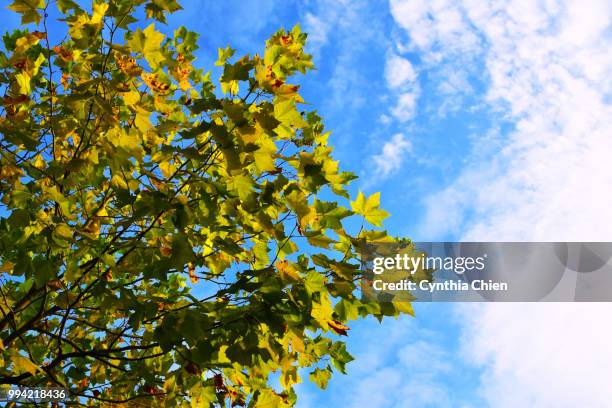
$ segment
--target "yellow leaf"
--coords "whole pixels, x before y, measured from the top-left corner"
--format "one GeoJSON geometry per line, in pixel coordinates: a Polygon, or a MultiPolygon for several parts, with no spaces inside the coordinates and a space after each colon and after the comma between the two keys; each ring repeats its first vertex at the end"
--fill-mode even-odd
{"type": "Polygon", "coordinates": [[[47,167],[46,164],[47,163],[45,159],[41,156],[43,155],[37,155],[35,159],[33,160],[32,165],[38,169],[44,169],[47,167]]]}
{"type": "Polygon", "coordinates": [[[253,179],[247,175],[243,174],[237,174],[239,175],[232,176],[229,180],[228,185],[237,193],[241,200],[247,200],[252,193],[253,185],[253,179]]]}
{"type": "Polygon", "coordinates": [[[90,148],[83,156],[83,158],[91,162],[91,163],[98,164],[99,162],[98,150],[94,148],[90,148]]]}
{"type": "Polygon", "coordinates": [[[126,182],[120,175],[116,174],[112,177],[110,184],[116,189],[127,190],[128,186],[126,182]]]}
{"type": "Polygon", "coordinates": [[[305,345],[302,337],[303,336],[294,334],[291,341],[292,350],[295,352],[296,351],[301,353],[305,352],[305,345]]]}
{"type": "Polygon", "coordinates": [[[228,45],[225,49],[219,48],[218,49],[218,59],[215,63],[215,65],[220,66],[221,66],[225,65],[227,60],[232,57],[235,52],[235,50],[231,49],[228,45]]]}
{"type": "Polygon", "coordinates": [[[257,143],[260,147],[253,154],[253,155],[258,172],[260,174],[266,171],[273,171],[276,169],[274,160],[277,150],[276,146],[272,139],[267,136],[261,133],[257,143]]]}
{"type": "Polygon", "coordinates": [[[22,15],[21,24],[26,24],[32,22],[39,24],[41,17],[40,12],[39,14],[38,9],[45,9],[45,0],[35,0],[29,1],[19,0],[15,0],[8,8],[22,15]]]}
{"type": "Polygon", "coordinates": [[[152,128],[152,123],[151,125],[150,118],[151,112],[145,110],[137,106],[136,112],[135,123],[136,128],[142,132],[145,133],[152,128]]]}
{"type": "Polygon", "coordinates": [[[194,267],[193,263],[189,262],[188,265],[188,270],[191,283],[195,284],[196,283],[200,280],[199,279],[195,271],[195,265],[194,267]]]}
{"type": "Polygon", "coordinates": [[[31,92],[31,83],[30,85],[31,78],[30,74],[26,72],[22,72],[16,75],[15,74],[15,78],[19,87],[19,90],[20,94],[25,95],[29,95],[31,92]]]}
{"type": "Polygon", "coordinates": [[[285,370],[284,370],[280,378],[280,382],[284,389],[288,389],[301,381],[297,371],[298,367],[292,366],[285,370]]]}
{"type": "Polygon", "coordinates": [[[329,326],[328,323],[331,319],[333,313],[333,309],[326,293],[322,293],[320,297],[320,302],[313,302],[312,310],[311,311],[311,315],[324,330],[327,330],[329,326]]]}
{"type": "Polygon", "coordinates": [[[109,266],[114,267],[116,266],[116,262],[114,257],[112,255],[108,254],[103,254],[101,257],[105,264],[109,266]]]}
{"type": "Polygon", "coordinates": [[[100,221],[98,217],[93,217],[83,228],[82,232],[86,233],[87,234],[93,239],[94,239],[98,238],[100,230],[100,221]]]}
{"type": "Polygon", "coordinates": [[[237,94],[239,90],[239,86],[238,81],[234,80],[232,80],[225,82],[221,82],[221,87],[222,91],[224,94],[229,93],[235,95],[237,94]]]}
{"type": "Polygon", "coordinates": [[[128,42],[128,44],[135,52],[141,52],[146,60],[152,68],[156,68],[160,62],[164,61],[164,57],[161,51],[161,43],[166,36],[160,32],[155,30],[154,24],[152,23],[143,31],[140,29],[134,33],[128,42]]]}
{"type": "Polygon", "coordinates": [[[164,161],[164,162],[159,163],[159,167],[162,173],[165,178],[168,178],[173,175],[176,170],[176,166],[168,161],[164,161]]]}
{"type": "Polygon", "coordinates": [[[389,213],[379,208],[380,204],[380,193],[378,192],[373,194],[368,198],[366,199],[363,193],[359,192],[356,200],[351,203],[351,207],[354,212],[363,216],[369,222],[374,225],[381,227],[382,225],[382,221],[389,216],[389,213]]]}
{"type": "Polygon", "coordinates": [[[106,3],[94,3],[93,6],[93,14],[90,21],[92,25],[93,24],[97,25],[101,23],[104,16],[109,7],[109,4],[105,2],[106,3]]]}
{"type": "Polygon", "coordinates": [[[282,398],[268,389],[263,389],[260,393],[254,406],[256,408],[276,408],[288,405],[283,402],[282,398]]]}
{"type": "Polygon", "coordinates": [[[124,56],[116,53],[115,57],[117,64],[122,72],[129,76],[134,77],[139,75],[142,73],[142,69],[137,63],[135,59],[128,55],[124,56]]]}
{"type": "Polygon", "coordinates": [[[27,358],[20,356],[13,356],[11,359],[14,366],[13,370],[18,374],[26,373],[35,374],[38,369],[38,367],[27,358]]]}
{"type": "Polygon", "coordinates": [[[140,100],[140,94],[136,91],[129,91],[131,92],[126,92],[123,96],[125,102],[127,106],[133,106],[137,104],[140,100]]]}
{"type": "Polygon", "coordinates": [[[45,38],[45,33],[38,32],[34,32],[24,36],[17,39],[15,43],[15,51],[14,49],[15,54],[22,54],[34,45],[38,44],[41,39],[45,38]]]}
{"type": "Polygon", "coordinates": [[[73,235],[72,229],[66,224],[64,223],[60,223],[55,227],[54,231],[55,235],[65,239],[72,239],[73,235]]]}
{"type": "Polygon", "coordinates": [[[289,283],[299,281],[300,276],[296,269],[286,260],[281,261],[277,261],[275,265],[278,272],[282,280],[289,283]]]}
{"type": "Polygon", "coordinates": [[[99,217],[104,217],[108,216],[108,213],[105,206],[98,210],[96,215],[101,216],[99,217]]]}

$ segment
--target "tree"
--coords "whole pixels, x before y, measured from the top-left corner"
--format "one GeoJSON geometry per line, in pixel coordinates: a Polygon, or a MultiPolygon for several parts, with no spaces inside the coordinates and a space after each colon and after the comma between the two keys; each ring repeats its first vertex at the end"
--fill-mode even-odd
{"type": "Polygon", "coordinates": [[[337,335],[347,335],[346,321],[369,315],[381,317],[411,311],[408,303],[383,305],[362,302],[358,296],[359,262],[356,246],[361,240],[392,241],[384,230],[363,228],[368,223],[380,227],[387,213],[379,208],[379,195],[359,195],[349,209],[341,204],[350,200],[346,187],[355,175],[339,170],[319,115],[304,110],[298,87],[288,82],[292,75],[313,69],[311,56],[303,52],[306,36],[297,25],[289,32],[280,30],[267,41],[264,54],[234,58],[234,49],[220,49],[217,64],[223,72],[217,82],[212,74],[194,66],[197,34],[181,27],[169,38],[155,28],[180,7],[175,0],[131,0],[95,1],[90,13],[71,0],[16,0],[8,7],[21,14],[23,29],[3,36],[4,50],[0,54],[0,90],[4,91],[0,121],[0,265],[1,353],[0,384],[69,387],[73,400],[86,404],[141,402],[162,406],[246,405],[266,408],[293,404],[296,398],[293,388],[303,367],[310,367],[310,379],[324,388],[334,368],[343,372],[351,357],[337,335]],[[60,13],[68,34],[61,43],[52,44],[46,24],[51,12],[60,13]],[[345,229],[348,218],[362,217],[362,228],[352,235],[345,229]],[[282,391],[274,390],[269,381],[272,372],[280,373],[282,391]],[[148,22],[137,24],[143,8],[148,22]]]}

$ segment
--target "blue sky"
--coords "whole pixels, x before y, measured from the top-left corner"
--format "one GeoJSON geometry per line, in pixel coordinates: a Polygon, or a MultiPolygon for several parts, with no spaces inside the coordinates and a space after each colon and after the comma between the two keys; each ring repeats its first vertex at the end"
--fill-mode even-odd
{"type": "MultiPolygon", "coordinates": [[[[391,233],[419,240],[491,240],[610,241],[612,237],[612,175],[608,164],[612,148],[612,27],[612,4],[607,0],[564,1],[412,0],[370,1],[326,0],[182,1],[185,10],[169,17],[169,28],[184,25],[200,33],[200,66],[212,66],[219,48],[230,44],[241,53],[261,52],[265,39],[280,27],[290,28],[298,21],[310,35],[309,49],[315,56],[316,70],[300,80],[303,98],[319,111],[332,135],[331,141],[343,168],[361,175],[353,187],[367,192],[382,191],[382,205],[392,214],[386,225],[391,233]]],[[[417,317],[386,321],[381,325],[371,320],[352,324],[347,343],[357,360],[348,366],[349,376],[335,375],[325,393],[306,383],[299,385],[300,407],[339,406],[371,407],[606,406],[612,396],[607,386],[612,378],[612,354],[606,345],[612,332],[602,321],[608,321],[612,307],[598,304],[494,305],[417,304],[417,317]]],[[[19,21],[8,11],[0,11],[4,28],[16,27],[19,21]]]]}

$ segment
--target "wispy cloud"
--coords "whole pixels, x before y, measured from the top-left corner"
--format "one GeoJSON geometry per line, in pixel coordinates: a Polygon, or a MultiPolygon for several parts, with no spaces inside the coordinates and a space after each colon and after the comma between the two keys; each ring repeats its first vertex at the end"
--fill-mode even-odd
{"type": "Polygon", "coordinates": [[[406,122],[412,119],[416,112],[417,104],[418,92],[404,92],[399,94],[397,98],[396,104],[391,108],[391,113],[398,121],[402,122],[406,122]]]}
{"type": "Polygon", "coordinates": [[[328,38],[328,34],[332,26],[331,22],[326,20],[319,16],[317,16],[310,12],[306,12],[304,19],[304,29],[308,34],[308,51],[318,56],[321,48],[326,45],[328,38]]]}
{"type": "Polygon", "coordinates": [[[372,159],[375,166],[375,172],[377,176],[386,177],[400,169],[401,166],[406,157],[412,150],[412,144],[407,140],[403,134],[394,134],[390,141],[385,142],[380,153],[373,155],[372,159]]]}
{"type": "Polygon", "coordinates": [[[417,80],[417,75],[412,64],[409,60],[394,53],[391,53],[387,58],[385,70],[385,77],[388,87],[392,89],[401,88],[412,85],[417,80]]]}
{"type": "MultiPolygon", "coordinates": [[[[430,61],[438,61],[450,53],[467,55],[480,48],[478,35],[471,29],[469,21],[466,17],[461,2],[449,0],[439,0],[435,1],[425,0],[390,0],[391,12],[398,25],[406,31],[410,39],[410,43],[405,45],[407,49],[415,49],[422,53],[423,57],[430,61]]],[[[474,0],[473,4],[479,1],[474,0]]]]}
{"type": "MultiPolygon", "coordinates": [[[[471,165],[446,190],[446,195],[459,190],[463,199],[450,201],[431,200],[429,210],[435,212],[448,205],[463,207],[464,213],[474,215],[464,219],[464,238],[545,239],[607,239],[612,233],[609,227],[612,215],[604,209],[612,200],[609,189],[601,187],[612,185],[612,174],[602,168],[612,151],[612,142],[608,130],[612,124],[612,106],[605,99],[611,90],[612,56],[607,50],[612,43],[609,28],[612,10],[610,3],[593,1],[576,7],[575,2],[563,3],[550,10],[531,2],[524,7],[515,2],[500,6],[484,2],[468,2],[448,4],[448,10],[460,9],[456,14],[464,16],[468,23],[455,23],[449,34],[428,17],[425,25],[433,30],[435,38],[442,38],[460,45],[473,43],[463,38],[473,38],[477,33],[486,40],[486,48],[473,50],[486,56],[485,76],[491,79],[484,101],[506,113],[506,119],[515,122],[516,130],[507,134],[504,148],[494,157],[470,157],[471,165]],[[560,223],[563,218],[572,222],[560,223]],[[472,34],[462,34],[462,29],[472,34]]],[[[444,52],[445,46],[435,46],[436,41],[419,39],[417,44],[444,52]]],[[[454,47],[447,52],[455,53],[454,47]]]]}
{"type": "Polygon", "coordinates": [[[417,74],[412,64],[408,59],[398,55],[391,51],[387,56],[385,67],[385,78],[387,86],[391,91],[394,101],[394,105],[390,109],[390,113],[394,118],[400,122],[406,122],[412,119],[416,112],[417,102],[419,91],[417,74]]]}
{"type": "MultiPolygon", "coordinates": [[[[499,112],[499,122],[512,123],[511,130],[505,130],[498,151],[483,153],[482,144],[488,144],[489,131],[474,139],[463,169],[449,185],[430,194],[425,200],[427,211],[421,231],[433,239],[450,234],[463,240],[610,240],[612,236],[612,213],[606,209],[612,202],[612,174],[607,163],[612,154],[612,141],[609,130],[612,126],[612,54],[608,51],[612,46],[612,3],[604,0],[535,2],[529,1],[413,1],[391,0],[392,14],[410,41],[403,47],[418,51],[423,57],[425,71],[440,64],[457,73],[459,79],[479,69],[485,90],[480,97],[491,110],[499,112]]],[[[467,306],[461,316],[466,351],[483,370],[479,391],[490,405],[502,407],[527,406],[561,407],[582,406],[603,407],[609,405],[612,394],[608,386],[612,352],[608,345],[612,330],[602,323],[612,311],[610,306],[603,304],[487,304],[467,306]]],[[[437,88],[461,93],[461,87],[446,83],[437,88]]]]}
{"type": "MultiPolygon", "coordinates": [[[[351,332],[351,336],[359,336],[363,341],[353,345],[352,351],[357,359],[348,366],[348,376],[339,376],[333,377],[326,395],[328,399],[324,405],[313,396],[300,390],[300,395],[308,395],[306,399],[298,402],[298,406],[303,407],[332,406],[382,408],[427,407],[453,407],[462,406],[464,394],[460,392],[454,392],[451,383],[441,381],[446,375],[455,378],[460,385],[465,378],[462,360],[453,357],[460,352],[459,345],[449,347],[447,335],[441,335],[436,338],[433,332],[416,321],[405,317],[398,320],[388,320],[381,326],[372,318],[355,326],[351,332]]],[[[428,306],[433,312],[437,308],[428,306]]]]}
{"type": "Polygon", "coordinates": [[[327,107],[334,110],[354,111],[364,105],[367,99],[368,81],[362,69],[366,67],[362,62],[364,57],[372,47],[384,45],[384,37],[381,27],[380,16],[372,13],[372,5],[368,2],[363,0],[349,1],[317,0],[311,2],[304,13],[305,28],[310,34],[312,42],[311,49],[317,58],[327,58],[327,66],[334,67],[327,80],[329,96],[326,100],[327,107]]]}

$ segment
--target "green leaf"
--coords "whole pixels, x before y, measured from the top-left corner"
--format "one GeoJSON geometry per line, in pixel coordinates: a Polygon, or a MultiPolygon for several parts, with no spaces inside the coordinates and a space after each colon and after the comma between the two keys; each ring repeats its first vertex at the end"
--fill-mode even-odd
{"type": "Polygon", "coordinates": [[[39,24],[41,19],[41,15],[38,10],[44,9],[46,1],[44,0],[14,0],[12,4],[8,6],[8,8],[20,14],[21,14],[21,25],[32,23],[39,24]]]}
{"type": "Polygon", "coordinates": [[[14,228],[27,227],[30,223],[30,215],[28,211],[24,209],[15,209],[11,214],[8,219],[8,223],[14,228]]]}
{"type": "Polygon", "coordinates": [[[220,80],[223,82],[246,80],[249,78],[249,72],[252,67],[248,64],[241,61],[239,61],[234,64],[225,64],[223,74],[220,80]]]}
{"type": "Polygon", "coordinates": [[[174,12],[183,9],[175,0],[151,0],[145,7],[146,14],[148,18],[153,18],[161,22],[166,23],[166,19],[165,14],[174,12]]]}
{"type": "Polygon", "coordinates": [[[66,224],[65,223],[61,223],[57,225],[56,226],[54,230],[54,234],[59,237],[68,240],[72,240],[73,236],[73,232],[71,228],[66,224]]]}
{"type": "Polygon", "coordinates": [[[310,381],[314,382],[318,387],[325,390],[330,379],[332,374],[331,370],[329,366],[325,369],[321,369],[317,368],[310,373],[309,377],[310,381]]]}
{"type": "Polygon", "coordinates": [[[341,373],[346,374],[346,364],[354,360],[354,358],[350,355],[346,349],[346,344],[343,342],[335,342],[330,351],[330,355],[332,358],[332,362],[334,365],[341,373]]]}
{"type": "Polygon", "coordinates": [[[325,287],[325,277],[320,273],[313,271],[309,271],[304,280],[304,285],[306,290],[308,294],[312,296],[313,293],[323,291],[325,287]]]}
{"type": "Polygon", "coordinates": [[[307,237],[308,242],[312,245],[323,248],[329,248],[330,244],[336,243],[336,241],[330,238],[324,234],[318,231],[307,232],[308,231],[303,234],[307,237]]]}
{"type": "Polygon", "coordinates": [[[227,60],[233,56],[235,52],[236,51],[228,46],[224,49],[220,48],[218,50],[218,59],[215,63],[215,65],[220,66],[221,66],[225,65],[227,60]]]}
{"type": "Polygon", "coordinates": [[[247,175],[243,173],[231,177],[229,184],[232,190],[235,191],[242,201],[246,201],[253,192],[253,180],[247,175]]]}
{"type": "Polygon", "coordinates": [[[63,13],[65,13],[70,10],[80,11],[81,9],[79,5],[72,0],[56,0],[56,4],[59,10],[63,13]]]}
{"type": "Polygon", "coordinates": [[[276,408],[286,406],[288,404],[284,404],[281,398],[271,390],[263,390],[259,395],[254,405],[254,408],[276,408]]]}
{"type": "Polygon", "coordinates": [[[341,299],[334,308],[335,311],[341,321],[354,320],[358,319],[359,315],[359,310],[355,302],[347,299],[341,299]]]}
{"type": "Polygon", "coordinates": [[[152,22],[144,31],[139,29],[133,34],[127,42],[127,44],[133,51],[142,53],[144,57],[151,67],[151,68],[155,69],[165,58],[161,51],[161,43],[166,36],[160,32],[155,30],[155,26],[152,22]]]}

